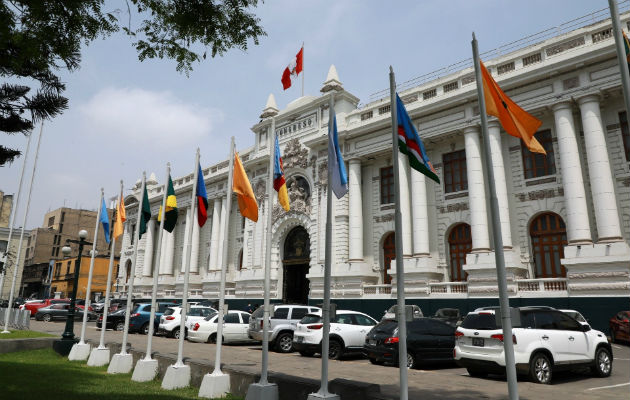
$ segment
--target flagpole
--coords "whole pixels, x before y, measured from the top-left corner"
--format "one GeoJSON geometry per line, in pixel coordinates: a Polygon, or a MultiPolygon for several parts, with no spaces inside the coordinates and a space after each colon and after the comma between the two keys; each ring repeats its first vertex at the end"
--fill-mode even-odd
{"type": "Polygon", "coordinates": [[[395,227],[396,237],[395,241],[396,273],[397,301],[397,308],[398,334],[399,340],[398,347],[399,363],[400,397],[401,400],[408,400],[408,382],[407,359],[407,334],[405,302],[404,283],[403,245],[402,224],[402,217],[400,209],[400,191],[399,162],[397,109],[395,76],[392,68],[390,65],[390,96],[392,128],[393,168],[395,196],[395,227]]]}
{"type": "Polygon", "coordinates": [[[305,84],[304,71],[304,43],[303,41],[302,48],[302,86],[302,97],[304,97],[304,88],[305,84]]]}
{"type": "MultiPolygon", "coordinates": [[[[8,328],[9,317],[11,313],[16,281],[19,269],[21,251],[23,242],[24,231],[27,220],[35,175],[43,130],[43,121],[41,125],[37,143],[34,161],[28,195],[27,198],[27,202],[22,225],[21,230],[17,253],[15,258],[13,274],[8,305],[5,317],[5,325],[2,333],[10,333],[7,328],[8,328]]],[[[9,249],[10,243],[9,241],[7,249],[9,249]]]]}
{"type": "Polygon", "coordinates": [[[88,275],[88,280],[87,284],[85,301],[84,306],[83,319],[82,323],[80,340],[78,346],[85,345],[85,334],[87,322],[87,317],[90,305],[91,287],[93,276],[93,271],[95,259],[96,251],[96,246],[102,210],[102,205],[104,197],[104,190],[105,189],[101,188],[101,193],[96,220],[94,237],[93,239],[90,264],[88,275]]]}
{"type": "MultiPolygon", "coordinates": [[[[215,368],[212,375],[224,375],[221,371],[221,355],[223,322],[224,314],[225,290],[226,271],[228,259],[229,229],[232,197],[233,174],[235,151],[235,140],[233,136],[231,139],[227,188],[227,199],[225,219],[226,222],[225,227],[222,257],[221,274],[219,298],[219,306],[217,324],[216,353],[215,362],[215,368]]],[[[274,146],[270,141],[268,146],[274,146]]]]}
{"type": "Polygon", "coordinates": [[[630,71],[628,65],[625,53],[624,44],[624,39],[622,34],[622,30],[619,23],[620,21],[617,2],[616,0],[609,0],[609,6],[611,14],[613,34],[614,34],[617,56],[620,69],[621,80],[626,109],[626,115],[630,115],[630,79],[629,75],[630,71]]]}
{"type": "Polygon", "coordinates": [[[7,271],[11,245],[11,241],[14,228],[15,219],[19,208],[19,203],[21,195],[22,188],[22,184],[26,167],[27,161],[32,135],[28,135],[26,150],[23,157],[23,161],[18,188],[17,196],[14,203],[14,207],[12,207],[12,211],[10,221],[9,232],[7,242],[7,249],[4,255],[5,257],[5,264],[2,272],[0,275],[0,299],[2,298],[2,294],[4,285],[4,279],[7,271]]]}
{"type": "Polygon", "coordinates": [[[507,289],[504,252],[496,187],[488,132],[486,108],[477,41],[473,31],[472,40],[473,60],[476,80],[484,150],[486,155],[485,161],[488,178],[493,233],[493,237],[499,294],[502,327],[508,390],[510,400],[518,400],[519,398],[512,337],[512,323],[510,314],[509,297],[507,289]]]}

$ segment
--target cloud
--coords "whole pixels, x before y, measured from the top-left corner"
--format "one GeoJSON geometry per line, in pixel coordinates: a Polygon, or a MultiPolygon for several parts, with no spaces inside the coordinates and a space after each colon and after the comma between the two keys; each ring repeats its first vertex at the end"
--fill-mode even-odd
{"type": "Polygon", "coordinates": [[[168,91],[159,92],[135,88],[122,88],[108,87],[102,89],[84,104],[78,107],[85,133],[107,139],[108,143],[114,140],[122,140],[127,145],[139,144],[160,150],[186,146],[197,143],[211,135],[214,125],[223,119],[223,114],[220,110],[210,109],[194,104],[184,102],[168,91]]]}

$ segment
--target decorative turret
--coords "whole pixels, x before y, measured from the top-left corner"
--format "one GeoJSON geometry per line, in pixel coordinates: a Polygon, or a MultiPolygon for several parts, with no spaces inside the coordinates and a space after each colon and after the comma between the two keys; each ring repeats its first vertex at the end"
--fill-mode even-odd
{"type": "Polygon", "coordinates": [[[320,90],[323,94],[331,90],[343,90],[342,84],[339,79],[335,66],[331,65],[325,82],[320,90]]]}
{"type": "Polygon", "coordinates": [[[146,186],[148,187],[157,185],[158,183],[155,173],[152,172],[146,182],[146,186]]]}
{"type": "Polygon", "coordinates": [[[262,119],[274,116],[278,114],[279,110],[276,104],[275,98],[273,94],[270,94],[267,101],[265,108],[260,116],[262,119]]]}

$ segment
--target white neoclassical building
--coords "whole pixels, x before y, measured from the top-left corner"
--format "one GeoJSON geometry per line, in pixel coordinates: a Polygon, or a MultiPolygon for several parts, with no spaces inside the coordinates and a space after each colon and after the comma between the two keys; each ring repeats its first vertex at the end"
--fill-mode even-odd
{"type": "MultiPolygon", "coordinates": [[[[326,204],[328,103],[334,95],[340,142],[349,175],[349,194],[340,200],[334,198],[332,297],[338,301],[351,298],[362,302],[395,298],[394,242],[402,239],[407,298],[427,304],[477,304],[498,295],[484,156],[472,62],[430,73],[398,89],[442,182],[438,185],[410,168],[405,157],[400,159],[402,230],[394,233],[394,203],[389,92],[382,92],[364,106],[345,87],[332,65],[318,95],[299,97],[280,111],[271,95],[258,122],[252,128],[254,146],[239,151],[261,208],[258,224],[242,218],[233,204],[231,216],[225,215],[227,201],[236,201],[226,190],[228,160],[203,168],[209,203],[209,219],[202,229],[195,221],[191,238],[184,227],[196,218],[189,213],[193,174],[174,179],[180,214],[175,232],[163,236],[159,273],[159,296],[176,297],[182,296],[184,264],[191,263],[190,296],[217,298],[224,240],[228,242],[227,298],[261,300],[263,294],[265,243],[271,241],[272,298],[289,302],[304,302],[322,297],[326,204]],[[287,214],[278,205],[273,191],[272,236],[266,237],[267,196],[265,192],[272,117],[280,140],[292,209],[287,214]],[[192,253],[189,261],[183,248],[190,242],[192,253]]],[[[589,21],[579,28],[558,27],[553,37],[531,37],[512,44],[508,51],[481,56],[496,80],[517,103],[544,122],[536,136],[548,152],[546,157],[529,152],[519,140],[504,133],[496,120],[490,120],[489,133],[500,214],[510,296],[522,303],[543,298],[550,304],[613,308],[630,295],[630,138],[610,20],[589,21]]],[[[157,223],[153,220],[138,246],[136,295],[149,298],[157,245],[157,223]]],[[[119,279],[121,292],[125,291],[126,278],[132,271],[132,236],[139,185],[134,196],[126,198],[128,220],[123,241],[119,279]]],[[[163,188],[152,175],[147,184],[153,214],[157,214],[163,188]]],[[[630,15],[621,16],[626,29],[630,15]]]]}

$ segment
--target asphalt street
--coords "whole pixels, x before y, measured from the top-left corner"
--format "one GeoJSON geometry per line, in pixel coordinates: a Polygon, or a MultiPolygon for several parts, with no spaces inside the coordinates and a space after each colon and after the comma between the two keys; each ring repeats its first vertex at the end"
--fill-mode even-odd
{"type": "MultiPolygon", "coordinates": [[[[594,400],[598,399],[615,400],[630,399],[630,346],[613,344],[614,360],[612,376],[605,378],[594,378],[586,371],[564,372],[554,374],[552,385],[540,385],[529,382],[524,378],[518,381],[520,398],[525,400],[546,399],[585,399],[594,400]]],[[[493,376],[483,379],[470,377],[465,370],[454,365],[428,367],[409,371],[409,399],[437,400],[452,399],[464,400],[481,399],[507,399],[507,385],[505,377],[493,376]]],[[[370,364],[368,360],[351,356],[339,361],[329,361],[329,379],[342,378],[381,385],[381,393],[394,397],[398,396],[398,369],[391,366],[379,366],[370,364]]],[[[285,354],[270,352],[269,363],[271,371],[319,380],[322,360],[318,357],[304,358],[297,353],[285,354]]],[[[251,344],[224,345],[222,363],[255,373],[260,373],[261,355],[261,345],[251,344]]],[[[184,348],[184,356],[192,358],[214,360],[216,346],[212,344],[186,342],[184,348]]],[[[165,354],[177,354],[178,340],[157,336],[153,342],[153,350],[165,354]]],[[[66,325],[62,322],[42,322],[31,320],[31,329],[60,335],[66,325]]],[[[129,342],[134,349],[141,351],[146,348],[147,336],[139,334],[129,334],[129,342]]],[[[86,331],[87,338],[96,341],[100,339],[100,331],[92,321],[86,331]]],[[[122,342],[122,332],[106,331],[106,342],[122,342]]],[[[75,334],[80,334],[80,321],[75,326],[75,334]]]]}

